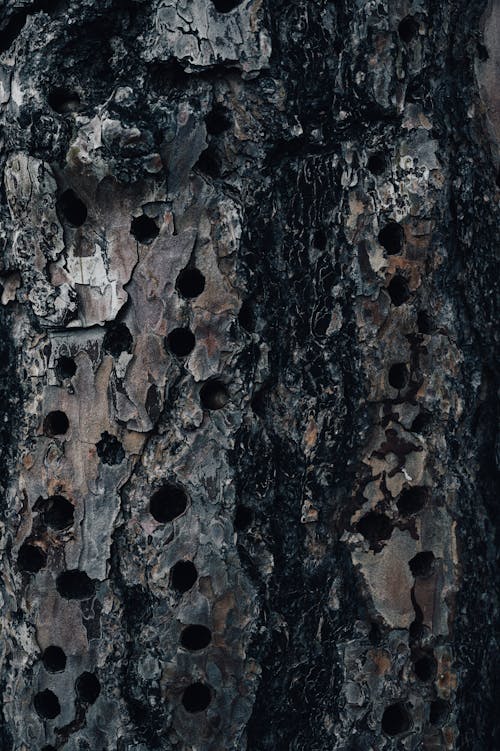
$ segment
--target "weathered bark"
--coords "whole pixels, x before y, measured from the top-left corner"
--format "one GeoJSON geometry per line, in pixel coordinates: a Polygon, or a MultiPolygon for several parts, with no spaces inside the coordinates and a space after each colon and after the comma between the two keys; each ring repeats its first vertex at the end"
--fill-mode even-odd
{"type": "Polygon", "coordinates": [[[497,510],[495,444],[497,415],[496,222],[498,215],[497,2],[478,0],[355,1],[169,0],[4,0],[0,31],[2,309],[2,609],[0,738],[2,751],[298,750],[447,749],[478,751],[500,747],[495,691],[498,687],[497,510]]]}

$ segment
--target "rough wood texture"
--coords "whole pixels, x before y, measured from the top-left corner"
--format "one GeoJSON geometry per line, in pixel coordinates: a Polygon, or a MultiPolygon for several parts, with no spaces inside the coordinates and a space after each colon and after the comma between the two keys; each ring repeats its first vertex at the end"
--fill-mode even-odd
{"type": "Polygon", "coordinates": [[[498,519],[496,429],[498,167],[500,122],[497,87],[499,3],[494,0],[273,1],[255,0],[3,0],[0,19],[0,165],[2,423],[0,746],[3,751],[380,751],[384,749],[484,751],[500,747],[495,691],[499,681],[497,571],[498,519]]]}

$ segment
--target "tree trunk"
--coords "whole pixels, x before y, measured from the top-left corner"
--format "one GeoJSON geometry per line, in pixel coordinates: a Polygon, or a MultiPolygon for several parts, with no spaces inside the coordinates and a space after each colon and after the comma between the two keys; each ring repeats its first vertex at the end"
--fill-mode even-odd
{"type": "Polygon", "coordinates": [[[499,527],[495,456],[498,330],[494,327],[498,268],[495,262],[500,117],[496,89],[500,4],[495,0],[351,0],[242,0],[4,0],[0,31],[2,309],[1,318],[2,405],[1,751],[293,751],[480,750],[500,748],[495,690],[499,682],[496,545],[499,527]]]}

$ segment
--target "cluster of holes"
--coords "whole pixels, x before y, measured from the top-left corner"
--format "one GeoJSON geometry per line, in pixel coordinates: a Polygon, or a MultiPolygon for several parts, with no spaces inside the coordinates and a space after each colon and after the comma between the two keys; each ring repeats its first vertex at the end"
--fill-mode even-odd
{"type": "Polygon", "coordinates": [[[182,515],[186,510],[188,502],[188,497],[184,489],[177,485],[170,483],[166,483],[153,493],[150,500],[150,512],[154,519],[160,523],[165,523],[170,522],[182,515]]]}

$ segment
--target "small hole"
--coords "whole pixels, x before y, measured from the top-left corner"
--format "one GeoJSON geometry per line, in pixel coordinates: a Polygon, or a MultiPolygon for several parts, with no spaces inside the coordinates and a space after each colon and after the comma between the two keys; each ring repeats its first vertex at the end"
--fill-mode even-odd
{"type": "Polygon", "coordinates": [[[80,98],[76,92],[63,87],[57,87],[52,89],[48,96],[48,102],[50,107],[59,114],[63,114],[79,110],[80,104],[80,98]]]}
{"type": "Polygon", "coordinates": [[[195,345],[195,337],[189,328],[175,328],[167,337],[167,345],[171,352],[179,357],[185,357],[192,351],[195,345]]]}
{"type": "Polygon", "coordinates": [[[183,705],[188,712],[193,713],[201,712],[209,706],[211,699],[211,693],[209,688],[206,684],[200,683],[194,683],[186,688],[183,694],[182,701],[183,705]]]}
{"type": "Polygon", "coordinates": [[[173,484],[166,484],[153,493],[150,502],[150,512],[157,522],[164,523],[169,522],[180,516],[186,510],[188,499],[186,492],[181,488],[173,484]]]}
{"type": "Polygon", "coordinates": [[[107,330],[103,340],[103,349],[117,359],[123,352],[131,352],[133,341],[132,335],[125,323],[118,323],[110,326],[107,330]]]}
{"type": "Polygon", "coordinates": [[[59,715],[61,710],[59,701],[56,695],[51,690],[47,689],[37,693],[34,698],[34,704],[37,714],[44,719],[53,719],[59,715]]]}
{"type": "Polygon", "coordinates": [[[249,507],[242,505],[238,505],[236,509],[234,520],[234,526],[235,530],[239,531],[243,531],[251,525],[253,521],[253,511],[249,507]]]}
{"type": "Polygon", "coordinates": [[[229,395],[226,386],[221,381],[215,380],[212,380],[205,382],[200,391],[200,398],[202,406],[206,409],[211,410],[217,410],[222,408],[229,402],[229,395]]]}
{"type": "Polygon", "coordinates": [[[382,174],[386,169],[387,165],[385,155],[381,152],[377,152],[369,156],[367,163],[367,167],[369,171],[373,174],[378,175],[382,174]]]}
{"type": "Polygon", "coordinates": [[[449,706],[447,702],[441,699],[437,699],[431,702],[430,707],[429,719],[431,724],[435,726],[440,727],[445,723],[448,717],[449,713],[449,706]]]}
{"type": "Polygon", "coordinates": [[[211,641],[211,631],[207,627],[200,625],[190,625],[183,629],[181,636],[181,643],[183,647],[191,651],[197,651],[203,649],[209,645],[211,641]]]}
{"type": "Polygon", "coordinates": [[[155,221],[151,218],[143,214],[140,216],[133,219],[131,225],[130,231],[139,244],[149,244],[159,235],[159,229],[155,221]]]}
{"type": "Polygon", "coordinates": [[[171,586],[180,593],[186,592],[194,586],[198,576],[197,569],[191,561],[179,561],[171,568],[171,586]]]}
{"type": "Polygon", "coordinates": [[[240,310],[238,314],[238,320],[241,326],[247,331],[251,334],[255,329],[255,319],[253,311],[251,306],[248,301],[244,301],[241,306],[240,310]]]}
{"type": "Polygon", "coordinates": [[[385,733],[390,736],[394,736],[407,731],[410,727],[410,718],[407,710],[404,704],[400,703],[389,705],[384,711],[382,719],[382,728],[385,733]]]}
{"type": "Polygon", "coordinates": [[[42,657],[42,661],[45,668],[48,672],[55,673],[64,671],[66,666],[66,656],[63,650],[57,646],[49,646],[44,650],[42,657]]]}
{"type": "Polygon", "coordinates": [[[194,298],[200,295],[203,291],[205,287],[205,279],[202,273],[196,268],[186,268],[179,273],[176,282],[176,288],[183,297],[188,298],[194,298]]]}
{"type": "Polygon", "coordinates": [[[426,335],[431,334],[432,330],[432,322],[430,317],[426,311],[420,310],[417,315],[417,325],[419,333],[426,335]]]}
{"type": "Polygon", "coordinates": [[[410,295],[408,284],[405,278],[400,275],[396,275],[391,280],[387,288],[392,302],[395,306],[400,306],[409,299],[410,295]]]}
{"type": "Polygon", "coordinates": [[[395,363],[390,367],[388,375],[388,380],[390,385],[394,388],[398,390],[402,389],[407,385],[408,381],[408,371],[407,367],[405,363],[395,363]]]}
{"type": "Polygon", "coordinates": [[[219,160],[214,149],[209,146],[201,153],[194,167],[195,170],[198,170],[207,175],[213,178],[218,178],[220,175],[220,165],[219,160]]]}
{"type": "Polygon", "coordinates": [[[74,507],[72,503],[62,496],[56,495],[48,498],[46,502],[46,509],[44,512],[44,520],[47,525],[53,529],[58,530],[62,530],[72,525],[74,520],[74,507]]]}
{"type": "Polygon", "coordinates": [[[75,687],[78,698],[82,701],[89,704],[94,704],[100,694],[101,690],[100,683],[95,674],[86,671],[78,677],[75,683],[75,687]]]}
{"type": "Polygon", "coordinates": [[[428,653],[423,653],[414,661],[414,672],[418,679],[423,682],[430,682],[435,678],[437,670],[437,662],[434,656],[428,653]]]}
{"type": "Polygon", "coordinates": [[[403,246],[404,232],[400,224],[394,222],[390,222],[381,229],[378,236],[378,241],[385,249],[390,256],[401,252],[403,246]]]}
{"type": "Polygon", "coordinates": [[[434,572],[435,555],[430,551],[422,551],[414,556],[409,562],[409,566],[412,574],[415,577],[428,577],[434,572]]]}
{"type": "Polygon", "coordinates": [[[411,431],[417,433],[422,434],[430,424],[433,416],[429,413],[422,411],[415,417],[411,425],[411,431]]]}
{"type": "Polygon", "coordinates": [[[79,227],[83,225],[87,217],[87,209],[85,205],[73,190],[69,189],[61,194],[57,201],[57,207],[61,215],[65,218],[68,223],[74,227],[79,227]]]}
{"type": "Polygon", "coordinates": [[[72,569],[62,573],[57,577],[56,584],[57,591],[63,598],[71,600],[75,599],[80,600],[89,599],[94,595],[95,587],[94,583],[85,572],[76,569],[72,569]]]}
{"type": "Polygon", "coordinates": [[[207,133],[210,135],[216,136],[221,134],[230,128],[231,123],[227,109],[221,105],[216,105],[207,115],[205,119],[207,133]]]}
{"type": "Polygon", "coordinates": [[[429,496],[429,489],[421,486],[417,486],[415,487],[407,488],[402,491],[397,502],[397,505],[400,513],[406,516],[414,514],[420,511],[425,505],[429,496]]]}
{"type": "Polygon", "coordinates": [[[61,356],[58,360],[56,367],[56,373],[59,379],[63,380],[64,379],[70,378],[75,375],[77,367],[75,362],[73,358],[66,356],[61,356]]]}
{"type": "Polygon", "coordinates": [[[393,527],[391,521],[386,515],[371,511],[361,518],[356,525],[357,531],[362,534],[365,539],[369,541],[372,545],[380,541],[389,539],[392,535],[393,527]]]}
{"type": "Polygon", "coordinates": [[[408,43],[416,36],[419,30],[419,24],[416,19],[412,16],[407,16],[399,23],[398,30],[399,35],[403,42],[408,43]]]}
{"type": "Polygon", "coordinates": [[[20,548],[17,561],[20,569],[30,573],[36,573],[46,566],[47,556],[44,550],[37,546],[32,545],[28,543],[24,543],[20,548]]]}
{"type": "Polygon", "coordinates": [[[214,6],[216,10],[220,13],[227,13],[231,11],[241,4],[242,0],[212,0],[214,6]]]}
{"type": "Polygon", "coordinates": [[[64,435],[67,431],[69,427],[69,421],[66,414],[62,411],[56,410],[50,412],[45,418],[43,427],[45,435],[52,437],[59,435],[64,435]]]}
{"type": "Polygon", "coordinates": [[[96,449],[98,456],[103,463],[111,466],[120,464],[125,459],[125,452],[121,443],[115,436],[106,431],[101,434],[101,440],[96,445],[96,449]]]}

